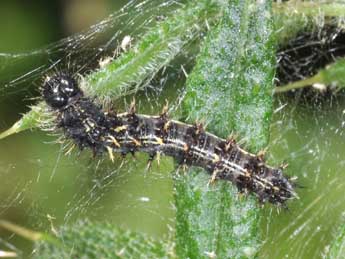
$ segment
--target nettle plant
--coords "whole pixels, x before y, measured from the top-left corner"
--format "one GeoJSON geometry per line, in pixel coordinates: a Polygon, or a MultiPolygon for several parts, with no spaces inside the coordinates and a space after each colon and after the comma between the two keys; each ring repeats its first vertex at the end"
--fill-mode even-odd
{"type": "MultiPolygon", "coordinates": [[[[295,228],[299,217],[290,213],[305,213],[308,204],[303,202],[303,189],[298,189],[300,172],[287,170],[285,164],[275,167],[268,166],[264,158],[269,142],[274,105],[277,94],[310,86],[315,89],[333,91],[343,86],[344,61],[340,59],[324,60],[323,67],[314,67],[313,73],[290,78],[288,70],[303,68],[302,62],[292,67],[283,62],[290,43],[304,35],[314,35],[335,28],[338,34],[342,33],[341,23],[345,8],[343,4],[303,2],[273,3],[266,1],[202,1],[190,1],[186,4],[160,1],[157,8],[165,14],[146,17],[153,7],[146,3],[141,7],[134,1],[88,31],[50,46],[45,50],[62,49],[69,54],[65,58],[68,64],[65,68],[55,64],[46,69],[41,83],[39,101],[11,128],[0,135],[0,139],[28,129],[37,127],[57,134],[63,147],[61,152],[69,154],[75,150],[89,149],[96,161],[106,156],[118,167],[116,153],[122,156],[143,152],[148,154],[148,169],[162,155],[174,157],[177,171],[174,175],[175,229],[171,231],[174,235],[159,241],[144,234],[119,228],[111,224],[91,221],[84,218],[48,233],[34,232],[4,220],[0,221],[0,226],[35,241],[34,258],[253,258],[259,256],[270,259],[285,256],[321,256],[324,250],[307,249],[303,251],[290,249],[289,244],[274,244],[275,235],[269,236],[264,232],[275,218],[283,225],[276,238],[283,239],[299,233],[283,233],[295,228]],[[88,60],[98,65],[86,71],[75,60],[85,52],[72,52],[79,43],[112,26],[119,17],[124,25],[130,24],[131,36],[122,37],[112,56],[101,58],[103,51],[88,60]],[[156,96],[164,96],[164,88],[155,89],[155,82],[161,82],[170,77],[178,77],[183,89],[178,96],[170,97],[170,106],[163,97],[156,106],[163,108],[154,115],[139,114],[134,101],[126,111],[114,108],[116,101],[127,98],[140,100],[149,87],[156,96]],[[138,33],[136,28],[145,19],[149,22],[146,31],[138,33]],[[282,213],[298,219],[291,223],[278,218],[282,213]],[[277,66],[280,78],[279,87],[275,87],[277,66]],[[169,73],[169,66],[178,68],[169,73]]],[[[337,258],[343,248],[343,229],[327,253],[330,258],[337,258]]],[[[298,163],[287,156],[293,170],[298,168],[298,163]]],[[[276,113],[285,108],[285,104],[277,108],[276,113]]],[[[304,37],[304,47],[309,45],[304,37]]],[[[12,253],[1,251],[5,256],[12,253]]]]}

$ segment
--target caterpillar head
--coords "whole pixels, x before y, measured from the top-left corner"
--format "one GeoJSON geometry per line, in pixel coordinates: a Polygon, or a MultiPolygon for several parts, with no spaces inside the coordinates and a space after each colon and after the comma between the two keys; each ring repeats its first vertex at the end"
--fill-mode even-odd
{"type": "Polygon", "coordinates": [[[65,107],[69,102],[70,98],[72,98],[82,94],[81,90],[78,86],[77,81],[73,77],[66,74],[59,74],[49,77],[44,81],[42,94],[44,99],[49,106],[55,109],[61,109],[65,107]]]}
{"type": "Polygon", "coordinates": [[[259,187],[257,191],[260,201],[264,202],[268,201],[273,204],[279,204],[286,208],[286,202],[291,199],[298,197],[294,190],[294,178],[289,178],[283,175],[283,172],[281,168],[273,168],[267,167],[264,174],[256,177],[255,181],[259,183],[258,186],[259,187]]]}

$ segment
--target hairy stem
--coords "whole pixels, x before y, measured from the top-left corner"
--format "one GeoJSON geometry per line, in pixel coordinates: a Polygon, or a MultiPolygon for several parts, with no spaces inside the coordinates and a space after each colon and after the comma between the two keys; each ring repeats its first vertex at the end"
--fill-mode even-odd
{"type": "MultiPolygon", "coordinates": [[[[223,137],[235,132],[248,140],[248,145],[252,151],[256,152],[267,145],[269,136],[269,128],[272,111],[272,91],[275,63],[275,42],[272,23],[270,3],[265,1],[256,2],[248,1],[226,1],[223,18],[217,28],[209,33],[201,52],[197,60],[197,64],[187,82],[186,96],[183,103],[185,116],[192,122],[197,121],[204,122],[209,130],[223,137]]],[[[253,258],[257,253],[259,246],[258,240],[259,234],[258,225],[260,217],[259,209],[253,199],[240,199],[235,189],[223,182],[208,186],[209,177],[195,168],[190,170],[183,176],[178,177],[175,184],[176,188],[175,199],[177,210],[177,254],[182,258],[209,258],[213,256],[219,258],[253,258]]]]}

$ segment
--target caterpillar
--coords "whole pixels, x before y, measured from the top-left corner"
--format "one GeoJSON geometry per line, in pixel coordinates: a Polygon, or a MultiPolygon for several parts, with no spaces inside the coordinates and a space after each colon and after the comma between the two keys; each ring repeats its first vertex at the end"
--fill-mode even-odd
{"type": "Polygon", "coordinates": [[[115,112],[106,112],[90,98],[86,96],[79,86],[77,80],[70,75],[61,73],[45,78],[42,89],[42,97],[51,110],[56,111],[56,128],[62,129],[65,137],[72,140],[80,149],[89,148],[93,151],[94,155],[108,153],[110,159],[114,161],[114,153],[120,153],[124,156],[129,153],[144,152],[148,154],[150,162],[158,155],[163,154],[175,158],[179,164],[201,167],[211,175],[211,182],[219,179],[229,181],[236,185],[239,191],[255,195],[261,203],[269,202],[273,204],[285,206],[287,201],[297,196],[291,179],[283,175],[283,167],[274,168],[265,164],[263,154],[254,155],[241,148],[236,142],[234,138],[223,139],[205,131],[201,124],[190,125],[170,119],[167,114],[167,108],[163,109],[162,113],[156,116],[137,114],[133,104],[128,112],[119,114],[115,112]]]}

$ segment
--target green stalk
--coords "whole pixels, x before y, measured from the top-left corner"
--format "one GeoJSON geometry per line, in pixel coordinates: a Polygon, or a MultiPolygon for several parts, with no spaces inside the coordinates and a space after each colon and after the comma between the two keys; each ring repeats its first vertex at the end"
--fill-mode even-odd
{"type": "Polygon", "coordinates": [[[0,220],[0,228],[2,228],[14,233],[28,240],[30,240],[35,242],[42,241],[47,242],[61,248],[62,244],[60,241],[52,236],[45,233],[37,232],[17,225],[8,221],[2,220],[0,220]]]}
{"type": "Polygon", "coordinates": [[[289,91],[303,88],[311,86],[315,84],[320,84],[325,86],[331,86],[340,89],[345,87],[345,59],[341,58],[333,63],[328,65],[313,76],[309,78],[293,82],[286,85],[277,87],[274,89],[274,93],[283,93],[289,91]]]}
{"type": "MultiPolygon", "coordinates": [[[[269,129],[272,112],[272,92],[275,67],[275,48],[276,44],[273,32],[270,3],[265,1],[256,2],[248,1],[232,1],[228,0],[223,8],[224,12],[222,21],[217,28],[209,33],[201,52],[197,59],[197,64],[187,81],[186,95],[183,103],[184,113],[190,122],[202,121],[207,125],[207,129],[220,136],[225,137],[233,132],[246,139],[249,150],[256,152],[267,146],[269,137],[269,129]]],[[[219,258],[251,258],[255,257],[260,246],[258,240],[259,235],[258,226],[260,215],[259,209],[253,197],[241,198],[236,190],[229,183],[217,182],[213,185],[208,186],[209,177],[200,170],[193,168],[182,176],[177,177],[175,199],[177,209],[176,236],[177,255],[181,258],[211,258],[215,256],[219,258]]]]}
{"type": "Polygon", "coordinates": [[[274,90],[274,93],[282,93],[307,87],[319,82],[320,82],[320,76],[316,75],[315,76],[301,80],[290,83],[286,85],[280,87],[276,87],[274,90]]]}

